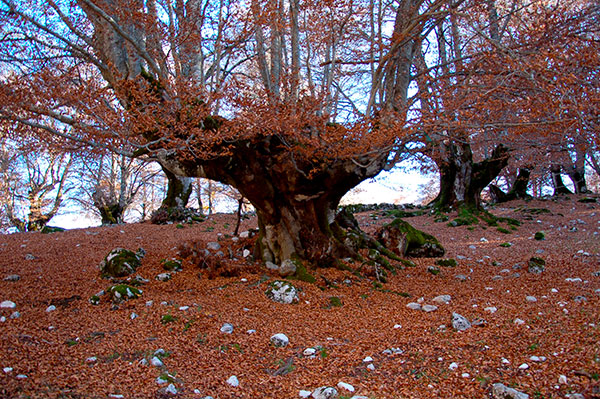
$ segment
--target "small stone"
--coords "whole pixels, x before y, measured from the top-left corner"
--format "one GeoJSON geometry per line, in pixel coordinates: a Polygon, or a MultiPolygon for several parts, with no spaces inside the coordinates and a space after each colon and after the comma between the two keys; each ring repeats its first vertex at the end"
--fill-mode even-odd
{"type": "Polygon", "coordinates": [[[332,387],[323,386],[318,388],[312,392],[312,398],[317,399],[334,399],[338,398],[338,393],[336,389],[332,387]]]}
{"type": "Polygon", "coordinates": [[[4,316],[0,316],[0,322],[4,323],[6,321],[6,317],[4,316]]]}
{"type": "Polygon", "coordinates": [[[180,309],[178,310],[183,311],[187,311],[189,308],[189,306],[182,306],[178,308],[180,309]]]}
{"type": "Polygon", "coordinates": [[[169,273],[161,273],[156,276],[156,280],[164,282],[169,281],[172,277],[173,276],[169,273]]]}
{"type": "Polygon", "coordinates": [[[392,327],[395,329],[399,329],[402,328],[402,325],[400,324],[396,324],[392,327]]]}
{"type": "Polygon", "coordinates": [[[229,323],[225,323],[220,329],[221,332],[226,334],[230,334],[234,331],[234,327],[233,325],[229,323]]]}
{"type": "Polygon", "coordinates": [[[532,302],[537,302],[537,298],[533,296],[527,296],[526,299],[529,302],[534,303],[532,302]]]}
{"type": "Polygon", "coordinates": [[[421,304],[413,302],[409,303],[405,306],[408,307],[409,309],[416,310],[421,310],[421,304]]]}
{"type": "Polygon", "coordinates": [[[32,254],[26,254],[25,259],[26,260],[35,260],[35,256],[32,254]]]}
{"type": "Polygon", "coordinates": [[[428,312],[432,312],[437,310],[438,308],[438,307],[434,305],[429,305],[427,304],[422,307],[422,309],[423,311],[428,312]]]}
{"type": "Polygon", "coordinates": [[[22,380],[22,379],[26,379],[29,377],[26,375],[22,374],[18,374],[16,377],[16,378],[22,380]]]}
{"type": "Polygon", "coordinates": [[[136,313],[131,313],[130,318],[132,320],[136,319],[138,316],[136,313]]]}
{"type": "Polygon", "coordinates": [[[510,364],[510,361],[508,359],[504,358],[502,358],[501,361],[501,363],[506,365],[510,364]]]}
{"type": "Polygon", "coordinates": [[[152,366],[157,367],[163,367],[164,365],[164,364],[158,357],[154,356],[151,360],[150,362],[152,366]]]}
{"type": "Polygon", "coordinates": [[[16,304],[14,302],[7,300],[0,303],[0,308],[7,309],[12,309],[16,308],[16,304]]]}
{"type": "Polygon", "coordinates": [[[21,316],[20,312],[16,311],[11,314],[10,319],[17,319],[21,317],[21,316]]]}
{"type": "Polygon", "coordinates": [[[456,279],[460,281],[465,281],[467,280],[467,276],[466,276],[462,274],[459,274],[455,276],[456,279]]]}
{"type": "Polygon", "coordinates": [[[12,274],[14,275],[9,275],[4,278],[3,280],[5,281],[14,282],[19,281],[21,277],[18,275],[16,274],[12,274]]]}
{"type": "Polygon", "coordinates": [[[522,363],[524,364],[521,364],[518,368],[522,370],[525,370],[529,368],[529,365],[526,363],[522,363]]]}
{"type": "Polygon", "coordinates": [[[269,298],[276,302],[287,304],[291,304],[299,301],[298,292],[296,288],[290,283],[285,281],[275,281],[271,283],[269,289],[265,293],[269,298]]]}
{"type": "Polygon", "coordinates": [[[568,382],[567,377],[564,375],[560,375],[558,379],[558,383],[561,384],[567,384],[568,382]]]}
{"type": "Polygon", "coordinates": [[[291,260],[287,259],[282,262],[280,267],[279,268],[279,273],[282,277],[286,277],[294,274],[295,273],[297,268],[295,263],[291,260]]]}
{"type": "Polygon", "coordinates": [[[4,367],[3,369],[4,373],[9,373],[13,371],[13,368],[11,367],[4,367]]]}
{"type": "Polygon", "coordinates": [[[289,341],[288,337],[285,334],[280,333],[273,335],[270,339],[270,341],[274,346],[279,347],[284,347],[288,345],[289,341]]]}
{"type": "Polygon", "coordinates": [[[56,306],[52,305],[51,305],[46,308],[46,312],[48,313],[52,312],[56,310],[56,306]]]}
{"type": "Polygon", "coordinates": [[[495,383],[492,387],[492,397],[495,399],[528,399],[529,395],[508,387],[503,384],[499,383],[495,383]]]}
{"type": "Polygon", "coordinates": [[[514,320],[514,324],[521,325],[525,324],[525,321],[519,318],[517,318],[514,320]]]}
{"type": "Polygon", "coordinates": [[[346,390],[350,392],[354,392],[355,390],[355,388],[351,385],[347,383],[343,382],[339,381],[341,382],[338,382],[337,387],[341,389],[346,390]]]}
{"type": "Polygon", "coordinates": [[[468,373],[463,373],[462,372],[461,377],[465,378],[469,378],[470,376],[470,374],[468,373]]]}
{"type": "Polygon", "coordinates": [[[163,378],[162,374],[161,376],[157,377],[156,382],[157,384],[162,385],[168,383],[168,380],[164,378],[163,378]]]}
{"type": "Polygon", "coordinates": [[[373,362],[373,358],[370,356],[368,356],[364,358],[363,361],[363,362],[367,363],[369,362],[373,362]]]}
{"type": "Polygon", "coordinates": [[[158,349],[154,352],[154,356],[166,356],[167,354],[167,353],[164,349],[160,348],[158,349]]]}
{"type": "Polygon", "coordinates": [[[245,332],[250,335],[251,334],[257,333],[256,332],[256,330],[254,329],[250,329],[245,332]]]}
{"type": "Polygon", "coordinates": [[[310,397],[310,396],[312,392],[310,391],[304,390],[300,390],[299,393],[299,397],[302,398],[306,398],[310,397]]]}
{"type": "Polygon", "coordinates": [[[234,375],[228,378],[226,382],[231,386],[234,387],[238,387],[240,383],[239,382],[238,378],[234,375]]]}
{"type": "Polygon", "coordinates": [[[485,243],[489,241],[484,237],[482,237],[481,239],[480,237],[480,242],[481,242],[485,243]]]}
{"type": "Polygon", "coordinates": [[[208,242],[206,246],[208,250],[217,251],[218,251],[221,249],[221,245],[217,242],[208,242]]]}
{"type": "Polygon", "coordinates": [[[173,395],[175,395],[177,394],[177,390],[174,384],[170,383],[165,390],[165,393],[173,395]]]}
{"type": "Polygon", "coordinates": [[[451,370],[456,370],[458,368],[458,364],[456,362],[452,362],[449,366],[448,368],[451,370]]]}
{"type": "Polygon", "coordinates": [[[471,327],[471,323],[463,316],[457,313],[453,313],[452,316],[452,327],[458,331],[463,331],[468,329],[471,327]]]}
{"type": "Polygon", "coordinates": [[[579,303],[583,303],[587,301],[587,298],[584,296],[579,295],[573,298],[574,301],[579,303]]]}
{"type": "Polygon", "coordinates": [[[86,360],[86,363],[91,364],[95,363],[97,361],[97,357],[93,356],[92,357],[88,357],[86,360]]]}
{"type": "Polygon", "coordinates": [[[264,263],[268,270],[278,271],[279,270],[279,266],[273,262],[268,261],[264,263]]]}
{"type": "Polygon", "coordinates": [[[368,370],[373,371],[375,370],[375,367],[372,363],[368,365],[367,368],[368,370]]]}
{"type": "Polygon", "coordinates": [[[446,304],[450,303],[451,299],[451,296],[449,295],[440,295],[438,296],[434,297],[432,301],[437,303],[440,304],[446,304]]]}
{"type": "Polygon", "coordinates": [[[497,308],[492,306],[490,307],[486,307],[484,310],[488,312],[493,314],[494,313],[497,311],[497,308]]]}
{"type": "Polygon", "coordinates": [[[316,349],[314,348],[306,348],[303,352],[303,356],[312,356],[316,354],[316,349]]]}
{"type": "Polygon", "coordinates": [[[248,249],[244,249],[242,253],[242,255],[244,258],[248,257],[251,253],[248,249]]]}

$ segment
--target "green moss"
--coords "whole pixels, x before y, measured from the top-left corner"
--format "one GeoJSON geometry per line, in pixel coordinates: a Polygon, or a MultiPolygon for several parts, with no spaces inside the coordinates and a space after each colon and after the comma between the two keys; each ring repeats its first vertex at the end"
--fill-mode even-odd
{"type": "Polygon", "coordinates": [[[74,346],[78,344],[77,340],[73,339],[69,339],[65,341],[65,344],[68,346],[74,346]]]}
{"type": "Polygon", "coordinates": [[[405,235],[406,243],[406,255],[411,256],[423,256],[425,255],[433,257],[437,256],[441,256],[446,252],[437,239],[433,236],[417,229],[401,219],[395,219],[391,222],[383,227],[388,228],[398,229],[397,230],[405,235]]]}
{"type": "Polygon", "coordinates": [[[526,213],[533,215],[548,214],[549,214],[552,212],[548,209],[544,208],[525,208],[520,210],[521,212],[526,213]]]}
{"type": "Polygon", "coordinates": [[[164,259],[161,261],[163,269],[167,271],[180,271],[182,268],[182,261],[177,259],[172,259],[168,260],[164,259]]]}
{"type": "Polygon", "coordinates": [[[329,303],[330,307],[341,307],[343,304],[340,298],[335,296],[333,296],[329,298],[329,303]]]}
{"type": "Polygon", "coordinates": [[[41,231],[42,234],[47,234],[59,232],[64,232],[65,230],[64,228],[47,226],[44,226],[41,231]]]}
{"type": "Polygon", "coordinates": [[[528,262],[529,265],[532,266],[545,266],[546,262],[543,258],[535,257],[531,257],[528,262]]]}
{"type": "Polygon", "coordinates": [[[502,233],[505,234],[509,234],[513,233],[511,231],[507,229],[502,227],[498,227],[497,230],[502,233]]]}
{"type": "Polygon", "coordinates": [[[545,240],[545,233],[542,231],[538,231],[540,232],[536,232],[534,236],[535,240],[542,241],[540,240],[545,240]]]}
{"type": "Polygon", "coordinates": [[[444,259],[440,259],[435,262],[438,266],[447,267],[455,267],[457,266],[457,262],[455,259],[451,258],[448,258],[444,259]]]}
{"type": "Polygon", "coordinates": [[[132,299],[136,299],[142,295],[142,291],[135,287],[125,284],[118,284],[110,287],[107,291],[110,294],[113,301],[118,303],[124,301],[132,299]]]}
{"type": "Polygon", "coordinates": [[[179,223],[175,226],[177,227],[175,228],[182,229],[185,227],[183,224],[179,223]]]}
{"type": "Polygon", "coordinates": [[[118,248],[113,250],[108,254],[100,265],[101,271],[101,275],[103,278],[112,277],[123,277],[134,273],[137,268],[141,265],[141,256],[130,250],[118,248]]]}
{"type": "Polygon", "coordinates": [[[390,210],[386,212],[386,215],[391,217],[398,218],[404,218],[420,216],[424,214],[426,212],[423,210],[407,211],[403,210],[395,209],[394,210],[390,210]]]}
{"type": "Polygon", "coordinates": [[[412,261],[404,259],[403,258],[400,262],[403,266],[408,267],[416,267],[416,264],[412,261]]]}
{"type": "Polygon", "coordinates": [[[578,202],[583,203],[595,203],[597,202],[597,198],[591,197],[586,197],[579,199],[578,202]]]}
{"type": "Polygon", "coordinates": [[[292,276],[288,277],[289,279],[302,281],[310,283],[316,283],[316,279],[313,275],[309,273],[305,265],[296,254],[292,254],[291,258],[292,262],[296,265],[296,272],[292,276]]]}
{"type": "Polygon", "coordinates": [[[505,243],[501,243],[500,246],[501,247],[508,248],[512,246],[512,243],[508,242],[503,242],[505,243]]]}
{"type": "Polygon", "coordinates": [[[162,324],[166,324],[171,323],[177,321],[177,317],[168,314],[161,316],[161,322],[162,324]]]}
{"type": "Polygon", "coordinates": [[[428,272],[434,275],[438,275],[441,272],[439,268],[433,266],[429,266],[427,270],[428,270],[428,272]]]}
{"type": "Polygon", "coordinates": [[[100,298],[98,297],[100,296],[94,295],[90,297],[89,302],[93,305],[98,305],[100,302],[100,298]]]}
{"type": "Polygon", "coordinates": [[[504,217],[499,219],[500,220],[507,223],[508,225],[513,226],[520,226],[521,224],[521,222],[520,221],[513,218],[504,217]]]}

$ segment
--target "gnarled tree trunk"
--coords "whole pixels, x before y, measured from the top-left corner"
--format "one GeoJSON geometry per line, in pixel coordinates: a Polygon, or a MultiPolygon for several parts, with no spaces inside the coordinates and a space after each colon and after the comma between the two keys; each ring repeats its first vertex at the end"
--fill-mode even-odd
{"type": "Polygon", "coordinates": [[[497,146],[490,157],[480,162],[473,162],[473,156],[469,143],[451,142],[447,144],[442,144],[444,156],[442,160],[438,161],[438,167],[440,171],[440,191],[438,195],[432,202],[435,207],[446,208],[464,205],[469,207],[480,208],[481,192],[501,171],[508,164],[508,148],[502,145],[497,146]]]}
{"type": "Polygon", "coordinates": [[[293,155],[276,136],[269,136],[257,142],[249,141],[241,142],[230,152],[230,156],[224,156],[208,160],[195,160],[179,159],[165,154],[161,162],[176,174],[208,178],[236,187],[240,192],[256,209],[260,231],[257,244],[258,256],[263,260],[277,263],[296,257],[305,259],[319,266],[331,265],[336,259],[355,256],[354,251],[343,242],[343,237],[334,219],[339,202],[344,194],[363,180],[376,175],[382,168],[386,160],[385,154],[361,159],[333,159],[329,162],[316,165],[301,157],[293,155]]]}
{"type": "Polygon", "coordinates": [[[517,199],[524,199],[532,197],[527,193],[527,189],[531,173],[531,167],[523,167],[519,168],[517,176],[511,187],[508,192],[509,193],[504,193],[498,186],[494,185],[490,185],[490,190],[495,202],[499,203],[511,201],[517,199]]]}

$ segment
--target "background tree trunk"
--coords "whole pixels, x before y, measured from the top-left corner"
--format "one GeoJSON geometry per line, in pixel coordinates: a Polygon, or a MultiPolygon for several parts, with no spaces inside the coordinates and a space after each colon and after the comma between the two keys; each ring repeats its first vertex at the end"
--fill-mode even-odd
{"type": "Polygon", "coordinates": [[[552,165],[551,170],[552,180],[554,188],[554,196],[566,194],[573,194],[565,185],[561,175],[561,169],[562,169],[560,165],[552,165]]]}
{"type": "Polygon", "coordinates": [[[528,167],[523,167],[518,169],[518,174],[515,180],[509,190],[508,193],[504,193],[500,188],[495,185],[490,185],[490,190],[495,202],[499,203],[511,201],[517,199],[523,199],[532,197],[527,193],[527,189],[531,173],[531,169],[528,167]]]}
{"type": "Polygon", "coordinates": [[[502,145],[497,146],[490,157],[480,162],[473,162],[473,156],[469,144],[456,142],[441,143],[444,153],[443,160],[437,164],[440,171],[440,191],[438,195],[432,202],[433,206],[439,208],[449,208],[463,205],[476,208],[481,207],[481,192],[501,171],[508,164],[508,149],[502,145]]]}
{"type": "Polygon", "coordinates": [[[185,208],[187,205],[193,189],[193,178],[180,176],[176,175],[161,165],[161,167],[167,178],[167,192],[165,197],[162,202],[161,207],[164,208],[171,208],[178,207],[185,208]]]}

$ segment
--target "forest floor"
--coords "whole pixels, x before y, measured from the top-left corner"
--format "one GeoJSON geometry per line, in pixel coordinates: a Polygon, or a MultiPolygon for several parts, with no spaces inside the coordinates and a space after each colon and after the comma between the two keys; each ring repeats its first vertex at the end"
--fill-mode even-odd
{"type": "MultiPolygon", "coordinates": [[[[270,301],[265,294],[269,282],[279,278],[262,266],[247,266],[235,277],[207,278],[205,272],[188,263],[169,282],[156,281],[155,276],[163,272],[160,259],[177,257],[177,246],[193,240],[216,241],[219,233],[231,233],[236,218],[232,215],[213,215],[203,222],[178,228],[174,225],[133,224],[73,230],[55,234],[27,233],[0,236],[0,301],[13,301],[17,307],[0,309],[0,378],[0,398],[162,398],[165,385],[157,383],[158,376],[169,374],[180,398],[296,398],[321,386],[337,386],[340,381],[351,385],[356,392],[337,387],[342,399],[358,395],[370,398],[489,398],[491,384],[499,382],[528,394],[530,398],[561,398],[577,392],[588,398],[600,397],[600,237],[600,203],[580,203],[577,196],[549,200],[516,201],[489,209],[495,215],[517,219],[522,225],[501,231],[483,222],[475,225],[452,227],[428,214],[404,219],[414,226],[436,236],[447,250],[445,257],[458,260],[456,267],[440,267],[437,276],[427,270],[437,259],[413,259],[416,265],[399,271],[380,287],[371,280],[338,269],[313,270],[318,283],[292,281],[301,291],[299,304],[286,305],[270,301]],[[125,302],[114,309],[106,300],[95,306],[88,299],[111,284],[100,277],[98,265],[111,249],[143,247],[147,253],[137,274],[149,280],[140,298],[125,302]],[[453,311],[471,320],[484,319],[485,325],[460,332],[452,328],[453,311]],[[546,270],[540,274],[528,273],[527,261],[535,255],[546,260],[546,270]],[[290,337],[288,347],[273,347],[269,338],[278,332],[290,337]],[[435,304],[439,308],[431,313],[406,307],[410,303],[435,304]],[[163,368],[143,364],[162,348],[163,368]],[[452,296],[448,304],[436,304],[431,300],[438,295],[452,296]],[[233,334],[221,333],[224,322],[233,324],[233,334]],[[315,357],[302,355],[305,349],[318,347],[315,357]],[[235,374],[240,384],[236,388],[225,382],[235,374]],[[545,240],[533,239],[537,231],[545,231],[545,240]],[[4,279],[14,274],[21,276],[17,282],[4,279]]],[[[367,232],[391,220],[383,210],[355,215],[367,232]]],[[[256,220],[245,220],[241,231],[255,227],[256,220]]]]}

